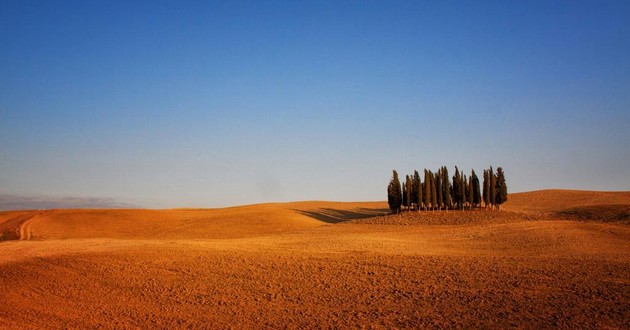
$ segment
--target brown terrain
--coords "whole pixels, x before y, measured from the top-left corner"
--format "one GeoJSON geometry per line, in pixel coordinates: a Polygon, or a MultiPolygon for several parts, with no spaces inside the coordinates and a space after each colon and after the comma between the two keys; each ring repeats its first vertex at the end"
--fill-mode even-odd
{"type": "Polygon", "coordinates": [[[357,203],[305,202],[255,205],[220,209],[137,210],[61,210],[0,212],[0,328],[413,328],[630,328],[630,192],[597,192],[550,190],[512,194],[501,211],[441,211],[388,215],[386,202],[357,203]]]}

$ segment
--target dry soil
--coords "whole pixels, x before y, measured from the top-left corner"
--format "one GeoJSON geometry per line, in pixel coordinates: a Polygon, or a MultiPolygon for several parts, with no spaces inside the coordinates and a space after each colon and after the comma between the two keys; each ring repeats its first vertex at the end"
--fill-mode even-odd
{"type": "Polygon", "coordinates": [[[502,210],[412,212],[389,216],[386,203],[304,202],[256,205],[219,209],[152,210],[61,210],[0,212],[0,328],[451,328],[630,328],[630,192],[590,192],[551,190],[510,195],[502,210]]]}

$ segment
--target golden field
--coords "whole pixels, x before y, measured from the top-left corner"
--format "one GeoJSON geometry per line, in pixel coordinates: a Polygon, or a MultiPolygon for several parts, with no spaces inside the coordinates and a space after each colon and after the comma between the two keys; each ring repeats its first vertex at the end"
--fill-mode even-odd
{"type": "Polygon", "coordinates": [[[502,210],[412,212],[389,216],[386,202],[347,203],[333,202],[302,202],[254,205],[217,209],[129,210],[60,210],[0,212],[0,287],[2,294],[0,309],[0,328],[390,328],[630,328],[630,192],[607,192],[549,190],[512,194],[502,210]]]}

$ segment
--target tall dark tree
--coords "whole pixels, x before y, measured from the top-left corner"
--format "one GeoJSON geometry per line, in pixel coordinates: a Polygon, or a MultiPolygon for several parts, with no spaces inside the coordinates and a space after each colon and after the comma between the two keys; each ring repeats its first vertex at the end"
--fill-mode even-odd
{"type": "Polygon", "coordinates": [[[413,198],[414,202],[416,205],[416,209],[419,211],[421,207],[423,201],[422,200],[423,191],[420,177],[418,171],[414,171],[413,184],[415,190],[415,194],[413,198]]]}
{"type": "Polygon", "coordinates": [[[485,170],[484,168],[483,179],[483,200],[485,208],[487,209],[490,203],[489,202],[489,181],[488,170],[485,170]]]}
{"type": "Polygon", "coordinates": [[[496,185],[496,194],[495,205],[496,203],[498,209],[500,209],[501,204],[505,203],[506,202],[508,197],[506,181],[505,180],[505,176],[502,168],[498,166],[497,170],[496,185]]]}
{"type": "Polygon", "coordinates": [[[446,209],[448,209],[452,207],[451,193],[451,187],[449,175],[446,166],[443,166],[441,173],[442,175],[442,182],[443,200],[446,209]]]}
{"type": "Polygon", "coordinates": [[[437,204],[437,192],[435,178],[432,172],[430,170],[429,172],[431,183],[431,201],[432,209],[436,209],[438,205],[437,204]]]}
{"type": "Polygon", "coordinates": [[[468,200],[469,206],[471,210],[474,208],[474,187],[472,175],[470,178],[469,176],[468,187],[468,200]]]}
{"type": "Polygon", "coordinates": [[[455,173],[453,177],[453,193],[452,191],[453,202],[458,209],[461,209],[462,205],[461,185],[461,180],[460,173],[456,165],[455,169],[456,169],[455,173]]]}
{"type": "Polygon", "coordinates": [[[460,178],[460,192],[462,200],[462,209],[466,210],[467,202],[467,179],[466,175],[464,175],[462,170],[462,172],[460,178]]]}
{"type": "Polygon", "coordinates": [[[500,209],[501,205],[507,201],[508,195],[504,171],[500,166],[495,174],[492,167],[483,171],[483,190],[480,186],[480,180],[473,169],[468,177],[455,166],[455,174],[452,178],[452,185],[446,166],[442,166],[434,173],[430,170],[424,169],[424,182],[416,170],[413,175],[407,175],[403,184],[399,180],[397,171],[393,170],[393,175],[388,186],[388,203],[393,213],[399,213],[402,206],[411,209],[437,210],[455,208],[462,210],[468,208],[473,209],[481,206],[482,201],[486,209],[500,209]]]}
{"type": "Polygon", "coordinates": [[[411,207],[412,203],[411,195],[412,189],[412,181],[410,176],[408,174],[406,177],[405,188],[406,192],[405,194],[406,202],[405,206],[406,206],[408,210],[411,207]]]}
{"type": "Polygon", "coordinates": [[[402,184],[402,209],[406,208],[408,205],[407,193],[407,189],[406,182],[402,184]]]}
{"type": "Polygon", "coordinates": [[[490,194],[489,199],[492,206],[496,205],[497,192],[496,185],[497,181],[496,180],[496,176],[491,166],[489,170],[490,184],[489,188],[490,194]]]}
{"type": "Polygon", "coordinates": [[[430,173],[427,169],[424,169],[424,204],[426,209],[430,209],[431,205],[432,197],[431,192],[431,185],[432,177],[430,173]]]}
{"type": "Polygon", "coordinates": [[[414,170],[414,174],[411,178],[411,190],[410,197],[411,203],[410,201],[411,206],[415,208],[417,204],[418,194],[418,188],[416,180],[418,176],[418,172],[414,170]]]}
{"type": "Polygon", "coordinates": [[[420,182],[420,187],[422,187],[423,188],[419,190],[423,193],[422,194],[420,197],[422,200],[421,206],[423,211],[426,211],[427,207],[426,201],[427,195],[424,194],[425,188],[424,189],[425,185],[423,181],[421,184],[420,182]]]}
{"type": "Polygon", "coordinates": [[[475,207],[479,207],[481,203],[481,199],[480,184],[479,179],[476,174],[474,170],[472,170],[471,177],[472,183],[473,199],[473,203],[475,207]]]}
{"type": "Polygon", "coordinates": [[[393,175],[388,186],[388,202],[390,210],[394,213],[399,213],[402,202],[402,198],[401,185],[399,180],[397,171],[393,169],[393,175]]]}
{"type": "Polygon", "coordinates": [[[436,188],[436,200],[437,208],[441,210],[443,206],[443,198],[441,169],[436,173],[435,173],[434,177],[436,188]]]}

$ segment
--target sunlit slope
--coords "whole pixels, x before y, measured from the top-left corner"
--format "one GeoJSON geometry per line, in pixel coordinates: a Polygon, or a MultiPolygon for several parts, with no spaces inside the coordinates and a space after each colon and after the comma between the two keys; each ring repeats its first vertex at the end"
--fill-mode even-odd
{"type": "Polygon", "coordinates": [[[587,191],[573,190],[549,189],[551,190],[544,190],[509,194],[508,201],[502,208],[503,209],[518,212],[551,214],[561,212],[570,209],[586,207],[592,208],[596,206],[609,206],[613,205],[624,206],[630,206],[630,191],[620,192],[587,191]]]}
{"type": "MultiPolygon", "coordinates": [[[[0,212],[0,240],[30,239],[35,240],[87,238],[142,239],[211,239],[256,237],[296,231],[349,220],[359,220],[389,213],[386,202],[329,202],[311,201],[302,202],[262,204],[216,209],[131,210],[117,209],[87,210],[12,211],[0,212]]],[[[508,211],[576,219],[627,222],[630,217],[630,192],[608,192],[561,190],[543,190],[530,192],[509,194],[509,200],[501,209],[508,211]]],[[[442,217],[441,212],[432,212],[426,216],[442,217]]],[[[468,216],[458,213],[450,216],[468,216]]],[[[428,219],[421,218],[420,223],[428,219]]]]}
{"type": "Polygon", "coordinates": [[[0,232],[15,233],[10,239],[34,239],[38,240],[55,239],[86,238],[147,239],[200,239],[235,238],[261,236],[310,228],[336,222],[379,214],[382,203],[295,202],[291,203],[263,204],[217,209],[129,210],[112,209],[94,210],[62,210],[3,212],[0,216],[0,232]]]}
{"type": "Polygon", "coordinates": [[[509,211],[462,211],[404,212],[399,215],[378,216],[388,212],[386,202],[364,203],[298,202],[205,210],[83,210],[23,211],[0,213],[0,227],[11,224],[26,241],[12,240],[0,243],[0,285],[4,289],[0,309],[0,328],[226,328],[235,326],[242,328],[352,328],[379,325],[384,328],[500,328],[504,327],[561,328],[627,328],[630,295],[629,276],[630,227],[624,224],[587,221],[576,221],[509,211]]]}
{"type": "Polygon", "coordinates": [[[20,233],[21,225],[29,219],[37,215],[39,212],[31,211],[2,211],[0,214],[0,241],[20,239],[20,233]]]}

